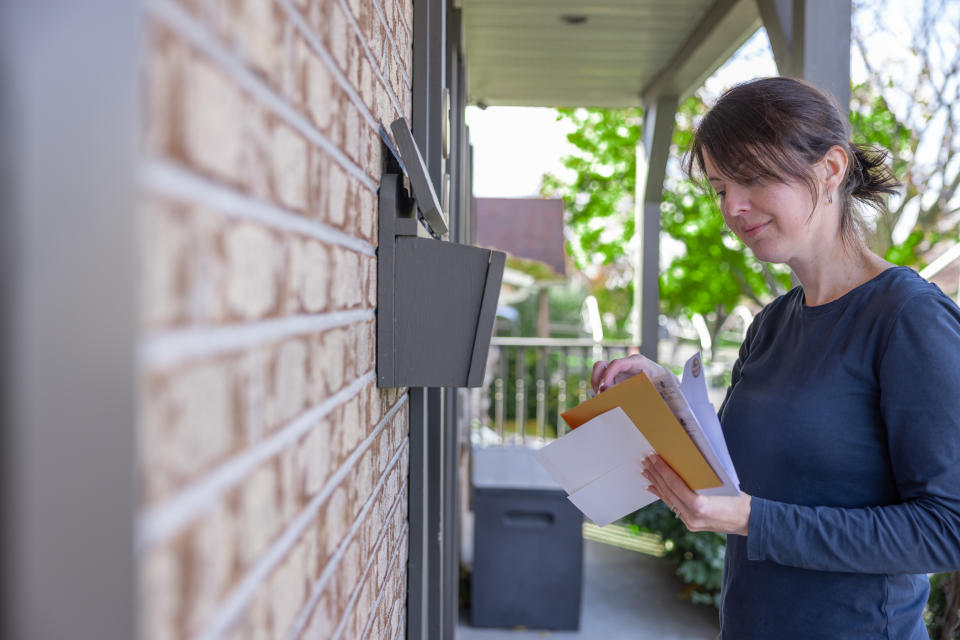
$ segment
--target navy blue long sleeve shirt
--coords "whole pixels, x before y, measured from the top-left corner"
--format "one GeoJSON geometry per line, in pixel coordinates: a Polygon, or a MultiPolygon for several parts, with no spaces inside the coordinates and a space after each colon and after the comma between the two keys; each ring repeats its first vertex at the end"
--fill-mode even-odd
{"type": "Polygon", "coordinates": [[[721,638],[731,640],[758,638],[878,638],[927,640],[921,616],[930,589],[926,573],[960,569],[960,311],[952,301],[910,269],[895,266],[824,306],[805,306],[802,288],[797,288],[774,301],[757,316],[747,332],[719,418],[744,491],[753,497],[748,536],[728,535],[721,603],[721,638]]]}

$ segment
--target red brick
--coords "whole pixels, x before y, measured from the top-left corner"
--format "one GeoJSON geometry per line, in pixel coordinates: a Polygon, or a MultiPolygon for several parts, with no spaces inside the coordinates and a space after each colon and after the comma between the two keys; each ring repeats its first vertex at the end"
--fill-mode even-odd
{"type": "Polygon", "coordinates": [[[140,306],[142,324],[151,328],[176,326],[187,322],[191,313],[190,304],[193,290],[197,256],[195,236],[185,206],[158,199],[150,199],[141,207],[140,244],[141,267],[140,306]]]}
{"type": "Polygon", "coordinates": [[[265,388],[265,423],[268,430],[284,426],[304,411],[307,397],[307,365],[308,349],[306,340],[292,339],[279,344],[273,353],[269,364],[265,388]]]}
{"type": "Polygon", "coordinates": [[[242,390],[235,375],[235,361],[222,360],[195,365],[176,371],[152,374],[145,380],[140,420],[140,458],[143,477],[141,486],[148,500],[155,500],[172,492],[234,451],[241,439],[243,420],[238,409],[242,404],[242,390]]]}
{"type": "Polygon", "coordinates": [[[284,68],[284,35],[285,13],[276,3],[269,0],[218,0],[216,7],[217,31],[220,37],[272,86],[278,87],[284,68]]]}

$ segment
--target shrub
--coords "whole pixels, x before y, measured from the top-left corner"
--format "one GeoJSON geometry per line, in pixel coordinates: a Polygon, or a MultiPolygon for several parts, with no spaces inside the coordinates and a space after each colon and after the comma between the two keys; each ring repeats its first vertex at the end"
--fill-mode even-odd
{"type": "Polygon", "coordinates": [[[930,578],[930,594],[924,616],[930,638],[934,640],[954,640],[960,638],[960,572],[933,574],[930,578]]]}

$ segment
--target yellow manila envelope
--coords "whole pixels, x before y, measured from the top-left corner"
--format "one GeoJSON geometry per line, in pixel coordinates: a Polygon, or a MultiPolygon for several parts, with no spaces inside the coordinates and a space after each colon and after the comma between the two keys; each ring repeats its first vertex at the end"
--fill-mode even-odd
{"type": "Polygon", "coordinates": [[[686,482],[691,489],[698,490],[719,487],[722,483],[679,422],[647,376],[641,373],[607,389],[593,398],[563,413],[562,417],[571,429],[575,429],[591,419],[616,407],[620,407],[658,453],[686,482]]]}

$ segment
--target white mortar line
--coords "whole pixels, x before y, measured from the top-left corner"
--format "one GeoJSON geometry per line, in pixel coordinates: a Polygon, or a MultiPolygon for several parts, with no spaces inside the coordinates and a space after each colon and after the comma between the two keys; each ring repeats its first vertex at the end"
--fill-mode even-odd
{"type": "MultiPolygon", "coordinates": [[[[335,77],[337,82],[350,99],[357,107],[363,117],[379,138],[378,123],[358,92],[352,85],[331,55],[306,21],[298,9],[291,4],[290,0],[278,0],[279,4],[283,7],[292,23],[307,43],[322,61],[329,72],[335,77]]],[[[401,113],[396,104],[393,105],[397,113],[401,113]]],[[[385,90],[390,88],[385,82],[385,90]]],[[[372,64],[373,69],[377,70],[377,66],[372,64]]],[[[381,83],[385,80],[380,76],[381,83]]]]}
{"type": "Polygon", "coordinates": [[[220,66],[225,71],[243,88],[281,119],[299,131],[308,139],[335,159],[344,169],[372,191],[376,191],[377,185],[370,177],[330,140],[312,125],[307,118],[300,113],[225,48],[175,0],[147,0],[144,7],[153,17],[162,20],[175,29],[220,66]]]}
{"type": "Polygon", "coordinates": [[[376,318],[375,313],[371,308],[349,311],[337,311],[311,315],[299,315],[261,321],[256,323],[187,328],[147,334],[139,343],[138,358],[141,368],[150,369],[168,367],[193,359],[202,359],[226,353],[236,352],[297,336],[355,324],[376,318]]]}
{"type": "Polygon", "coordinates": [[[405,14],[403,10],[402,3],[395,0],[382,0],[385,2],[390,2],[396,6],[400,9],[399,13],[398,22],[407,34],[411,42],[413,38],[412,27],[407,25],[405,14]]]}
{"type": "Polygon", "coordinates": [[[232,188],[213,181],[169,160],[159,157],[150,157],[140,162],[139,183],[143,188],[157,194],[213,208],[228,217],[254,221],[274,229],[295,232],[332,244],[344,247],[365,255],[375,256],[375,245],[330,226],[242,193],[232,188]]]}
{"type": "Polygon", "coordinates": [[[412,86],[412,82],[400,57],[400,51],[393,34],[390,29],[379,0],[374,0],[373,4],[382,26],[390,42],[391,46],[392,57],[398,64],[402,75],[407,86],[412,86]]]}
{"type": "MultiPolygon", "coordinates": [[[[387,569],[383,581],[385,586],[387,581],[391,578],[401,546],[404,541],[404,537],[409,527],[409,522],[405,522],[398,537],[397,542],[389,560],[387,569]]],[[[373,621],[384,595],[384,589],[381,588],[377,598],[373,604],[371,610],[371,614],[363,631],[361,637],[364,640],[368,637],[373,621]]]]}
{"type": "MultiPolygon", "coordinates": [[[[328,483],[329,489],[317,494],[282,535],[235,587],[212,616],[207,626],[196,638],[200,640],[215,640],[230,629],[265,582],[271,572],[284,558],[310,524],[314,522],[319,509],[332,492],[336,485],[347,476],[344,472],[335,484],[328,483]]],[[[349,541],[359,527],[357,523],[361,521],[369,510],[393,467],[406,447],[406,442],[398,450],[388,465],[378,483],[372,492],[345,539],[349,541]]],[[[360,456],[351,456],[354,463],[360,456]]]]}
{"type": "MultiPolygon", "coordinates": [[[[385,538],[381,536],[377,542],[350,598],[342,614],[338,625],[331,640],[336,640],[342,634],[351,611],[357,602],[367,579],[375,562],[376,555],[385,538]]],[[[389,521],[393,514],[402,502],[401,498],[405,493],[408,484],[406,480],[400,486],[399,492],[386,517],[385,522],[389,521]]],[[[384,578],[384,584],[390,572],[402,539],[402,532],[389,562],[387,574],[384,578]]],[[[294,640],[303,629],[296,629],[296,634],[292,633],[287,636],[287,640],[294,640]]],[[[304,619],[305,623],[313,609],[308,609],[304,619]]],[[[382,596],[382,590],[380,596],[376,601],[378,604],[382,596]]]]}
{"type": "Polygon", "coordinates": [[[368,60],[378,76],[384,84],[384,88],[387,92],[396,111],[401,116],[405,115],[398,98],[394,92],[390,83],[378,66],[361,29],[346,0],[339,0],[339,4],[346,15],[353,28],[354,32],[362,46],[368,60]]]}
{"type": "MultiPolygon", "coordinates": [[[[298,637],[302,632],[317,604],[329,581],[333,576],[338,564],[360,526],[366,513],[370,500],[355,520],[350,530],[328,560],[323,570],[315,583],[308,601],[302,608],[286,636],[286,640],[292,640],[298,637]]],[[[390,516],[401,502],[400,497],[404,495],[408,482],[405,478],[397,496],[390,510],[390,516]]],[[[409,438],[403,443],[388,466],[388,471],[404,450],[408,448],[409,438]]],[[[379,493],[379,489],[388,474],[385,472],[373,494],[374,497],[379,493]]],[[[355,592],[347,606],[346,611],[350,610],[358,592],[355,588],[355,592]]],[[[346,617],[344,616],[338,626],[337,633],[346,617]]],[[[358,584],[364,583],[361,578],[358,584]]]]}
{"type": "MultiPolygon", "coordinates": [[[[136,522],[136,550],[141,552],[170,538],[196,519],[214,508],[223,494],[238,484],[264,462],[281,451],[315,426],[316,422],[341,405],[350,400],[375,379],[375,372],[370,372],[354,381],[255,446],[222,463],[210,472],[162,503],[142,510],[136,522]]],[[[401,399],[382,419],[375,432],[379,432],[402,404],[401,399]]],[[[347,474],[351,458],[332,476],[331,482],[347,474]]],[[[360,446],[359,450],[369,445],[368,438],[360,446]]]]}
{"type": "MultiPolygon", "coordinates": [[[[331,640],[337,640],[343,632],[347,623],[348,617],[356,604],[358,600],[363,587],[376,561],[376,556],[384,540],[382,535],[378,540],[373,549],[366,565],[363,569],[362,574],[341,616],[341,620],[337,627],[331,640]]],[[[401,502],[401,498],[404,494],[408,482],[404,481],[384,521],[389,524],[395,510],[401,502]]],[[[393,559],[396,555],[391,553],[391,564],[393,559]]],[[[387,569],[391,568],[390,564],[387,569]]]]}

